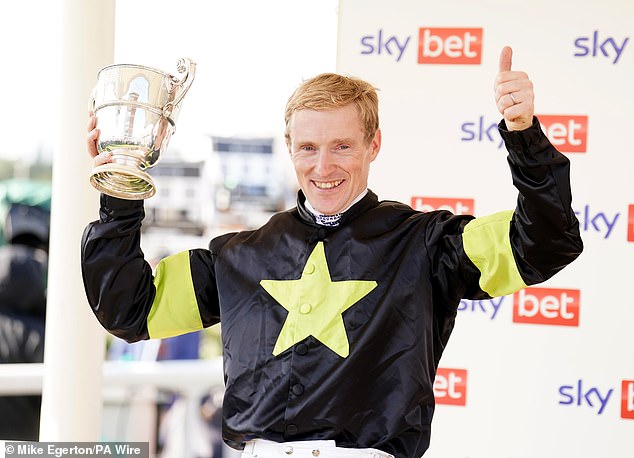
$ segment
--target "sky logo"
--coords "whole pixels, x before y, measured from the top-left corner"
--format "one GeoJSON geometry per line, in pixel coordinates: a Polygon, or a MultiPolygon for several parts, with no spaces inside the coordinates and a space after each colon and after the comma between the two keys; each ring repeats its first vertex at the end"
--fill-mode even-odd
{"type": "Polygon", "coordinates": [[[480,116],[477,121],[469,122],[471,121],[466,122],[461,125],[461,130],[463,134],[460,139],[461,141],[468,142],[474,141],[477,142],[493,142],[497,147],[499,149],[503,147],[504,143],[498,129],[498,123],[485,121],[484,116],[480,116]]]}
{"type": "Polygon", "coordinates": [[[613,387],[603,391],[598,387],[590,386],[585,388],[583,380],[579,379],[575,384],[569,385],[563,385],[559,387],[560,398],[559,405],[574,405],[578,407],[583,407],[592,409],[597,411],[597,415],[601,415],[604,411],[614,391],[613,387]]]}
{"type": "Polygon", "coordinates": [[[514,293],[513,322],[530,324],[566,326],[579,327],[580,296],[580,290],[572,289],[560,289],[529,287],[514,293]]]}
{"type": "MultiPolygon", "coordinates": [[[[596,415],[602,415],[609,403],[615,391],[615,388],[602,388],[589,385],[582,379],[578,379],[575,383],[560,386],[558,390],[560,396],[558,404],[565,406],[574,406],[591,410],[596,412],[596,415]]],[[[634,380],[621,380],[620,417],[623,419],[634,419],[634,380]]]]}
{"type": "Polygon", "coordinates": [[[576,38],[574,42],[575,50],[574,57],[602,58],[607,58],[613,65],[617,63],[623,54],[625,48],[629,40],[629,36],[624,39],[618,39],[611,37],[601,37],[599,31],[595,30],[591,36],[584,36],[576,38]]]}
{"type": "Polygon", "coordinates": [[[467,370],[463,369],[438,368],[433,386],[433,390],[435,398],[437,404],[464,406],[466,405],[467,385],[467,370]]]}
{"type": "Polygon", "coordinates": [[[379,55],[383,54],[395,58],[396,62],[400,61],[410,41],[411,37],[400,38],[395,35],[390,35],[384,32],[383,29],[380,29],[376,35],[366,35],[361,38],[361,45],[362,47],[361,54],[367,55],[371,55],[375,54],[379,55]]]}
{"type": "Polygon", "coordinates": [[[460,312],[476,314],[481,316],[484,315],[490,318],[490,320],[495,320],[505,300],[508,296],[502,296],[490,299],[477,300],[463,299],[461,300],[457,310],[460,312]]]}
{"type": "Polygon", "coordinates": [[[418,64],[456,64],[479,65],[481,62],[482,50],[482,42],[483,28],[434,28],[420,27],[419,33],[418,64]]]}
{"type": "MultiPolygon", "coordinates": [[[[584,232],[597,233],[603,236],[604,241],[610,237],[620,216],[618,212],[613,215],[608,215],[607,213],[599,211],[593,211],[589,205],[584,205],[582,209],[574,211],[580,223],[580,230],[584,232]]],[[[632,206],[630,206],[630,222],[631,224],[632,212],[632,206]]],[[[632,230],[629,226],[628,233],[632,230]]]]}
{"type": "Polygon", "coordinates": [[[474,215],[474,199],[468,198],[459,198],[431,197],[413,196],[411,199],[411,207],[417,211],[426,212],[437,210],[447,210],[457,215],[474,215]]]}

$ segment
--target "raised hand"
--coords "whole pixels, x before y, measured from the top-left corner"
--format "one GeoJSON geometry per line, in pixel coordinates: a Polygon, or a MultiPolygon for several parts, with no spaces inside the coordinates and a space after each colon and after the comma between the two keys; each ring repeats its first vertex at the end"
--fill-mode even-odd
{"type": "Polygon", "coordinates": [[[512,130],[516,131],[523,130],[531,126],[533,120],[534,110],[534,98],[533,85],[528,76],[525,72],[517,71],[512,71],[512,49],[508,46],[503,48],[500,55],[499,68],[499,72],[496,77],[494,86],[495,98],[498,109],[503,116],[508,130],[512,130]]]}

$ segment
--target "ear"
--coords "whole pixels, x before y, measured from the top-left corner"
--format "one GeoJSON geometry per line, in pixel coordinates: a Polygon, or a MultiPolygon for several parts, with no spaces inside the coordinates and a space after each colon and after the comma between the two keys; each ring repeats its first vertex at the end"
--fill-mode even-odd
{"type": "Polygon", "coordinates": [[[375,160],[380,150],[382,137],[381,134],[381,130],[379,129],[378,128],[370,144],[371,151],[370,152],[370,160],[371,162],[375,160]]]}

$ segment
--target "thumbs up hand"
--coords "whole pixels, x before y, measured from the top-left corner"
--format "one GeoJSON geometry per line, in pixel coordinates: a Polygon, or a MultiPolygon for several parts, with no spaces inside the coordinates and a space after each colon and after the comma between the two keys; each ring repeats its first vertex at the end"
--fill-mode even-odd
{"type": "Polygon", "coordinates": [[[495,80],[494,91],[495,89],[495,98],[498,109],[503,116],[508,130],[516,131],[523,130],[531,126],[534,113],[534,98],[533,85],[525,72],[511,71],[512,63],[512,49],[508,46],[503,48],[500,55],[499,72],[495,80]]]}

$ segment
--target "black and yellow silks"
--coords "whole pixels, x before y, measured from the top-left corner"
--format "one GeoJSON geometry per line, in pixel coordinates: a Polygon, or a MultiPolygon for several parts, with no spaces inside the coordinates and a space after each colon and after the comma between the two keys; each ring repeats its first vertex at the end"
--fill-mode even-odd
{"type": "Polygon", "coordinates": [[[377,448],[401,457],[420,457],[428,447],[434,406],[433,385],[436,369],[453,327],[460,299],[478,299],[507,294],[547,279],[577,257],[582,248],[577,219],[572,211],[568,160],[548,142],[537,122],[524,132],[506,132],[503,124],[499,127],[507,146],[513,181],[520,193],[515,210],[476,219],[443,211],[420,213],[398,202],[381,201],[371,192],[344,214],[337,228],[316,225],[300,191],[297,208],[275,215],[261,229],[224,235],[211,241],[209,250],[195,249],[163,259],[154,276],[139,247],[143,203],[102,196],[101,218],[87,227],[83,237],[82,266],[88,299],[99,321],[112,333],[129,341],[165,337],[206,327],[221,320],[226,391],[223,409],[223,435],[226,442],[238,449],[247,440],[259,437],[275,441],[334,439],[342,447],[377,448]]]}

